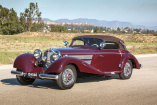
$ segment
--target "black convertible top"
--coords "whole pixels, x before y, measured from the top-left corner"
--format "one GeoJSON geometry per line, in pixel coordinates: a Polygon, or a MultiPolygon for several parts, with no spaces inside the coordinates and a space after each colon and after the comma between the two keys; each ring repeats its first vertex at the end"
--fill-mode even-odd
{"type": "Polygon", "coordinates": [[[107,35],[85,35],[81,36],[78,36],[73,38],[73,40],[81,38],[93,38],[100,39],[104,41],[114,41],[118,43],[119,43],[119,45],[120,49],[125,50],[126,49],[124,45],[122,43],[125,43],[124,42],[124,41],[116,37],[107,35]],[[119,42],[123,42],[121,43],[119,42]]]}
{"type": "Polygon", "coordinates": [[[94,38],[104,40],[102,41],[110,40],[118,42],[121,41],[124,43],[124,41],[118,38],[113,36],[103,35],[85,35],[81,36],[78,36],[73,38],[73,39],[84,38],[94,38]]]}

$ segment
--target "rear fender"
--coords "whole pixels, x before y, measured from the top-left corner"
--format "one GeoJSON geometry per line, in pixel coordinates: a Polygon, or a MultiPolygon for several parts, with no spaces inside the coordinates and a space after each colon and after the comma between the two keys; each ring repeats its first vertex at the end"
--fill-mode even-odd
{"type": "Polygon", "coordinates": [[[120,64],[121,64],[121,68],[120,68],[122,72],[124,69],[124,67],[127,61],[130,60],[131,60],[134,66],[134,68],[139,69],[140,69],[140,65],[138,61],[135,57],[136,56],[134,56],[130,53],[126,53],[128,54],[125,54],[120,64]]]}
{"type": "Polygon", "coordinates": [[[79,59],[72,57],[63,57],[59,59],[52,63],[48,69],[46,70],[45,74],[52,73],[61,73],[64,69],[66,66],[66,65],[70,64],[74,64],[79,68],[80,72],[92,73],[97,74],[104,74],[104,73],[97,69],[93,67],[87,63],[79,59]]]}
{"type": "Polygon", "coordinates": [[[21,70],[25,73],[29,72],[34,73],[42,72],[42,67],[36,66],[38,67],[33,66],[36,64],[34,63],[38,61],[34,58],[34,55],[29,53],[30,54],[24,54],[20,55],[15,59],[13,67],[21,70]]]}

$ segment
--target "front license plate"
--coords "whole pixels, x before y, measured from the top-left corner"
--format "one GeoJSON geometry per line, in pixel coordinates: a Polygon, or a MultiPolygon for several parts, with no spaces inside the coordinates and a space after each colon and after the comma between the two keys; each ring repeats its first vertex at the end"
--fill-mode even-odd
{"type": "Polygon", "coordinates": [[[27,72],[28,76],[33,77],[38,77],[38,73],[28,73],[27,72]]]}

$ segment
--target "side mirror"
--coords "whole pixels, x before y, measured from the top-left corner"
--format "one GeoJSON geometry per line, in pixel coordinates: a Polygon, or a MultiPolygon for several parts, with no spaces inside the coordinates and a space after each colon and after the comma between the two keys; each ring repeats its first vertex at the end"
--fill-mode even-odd
{"type": "Polygon", "coordinates": [[[70,43],[68,41],[64,41],[63,43],[67,48],[67,45],[70,43]]]}
{"type": "Polygon", "coordinates": [[[100,49],[102,49],[107,45],[103,42],[101,42],[100,45],[100,49]]]}

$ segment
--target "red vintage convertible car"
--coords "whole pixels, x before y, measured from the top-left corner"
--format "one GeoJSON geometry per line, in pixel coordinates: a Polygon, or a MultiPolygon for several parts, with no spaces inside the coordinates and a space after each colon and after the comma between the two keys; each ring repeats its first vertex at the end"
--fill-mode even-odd
{"type": "MultiPolygon", "coordinates": [[[[18,69],[16,71],[14,70],[11,71],[12,74],[15,74],[18,82],[23,85],[32,84],[35,80],[36,79],[55,79],[58,85],[61,89],[68,89],[72,88],[78,77],[86,76],[99,75],[106,75],[119,74],[120,78],[123,79],[128,79],[131,77],[133,68],[140,69],[142,66],[132,54],[127,50],[125,44],[123,43],[125,42],[120,39],[112,36],[100,35],[84,35],[86,36],[82,36],[74,37],[69,47],[65,48],[52,49],[52,48],[49,49],[44,52],[44,56],[42,56],[42,52],[40,49],[36,49],[33,54],[27,52],[24,54],[18,56],[15,61],[13,67],[18,69]]],[[[63,45],[67,46],[68,42],[66,40],[63,45]]]]}

